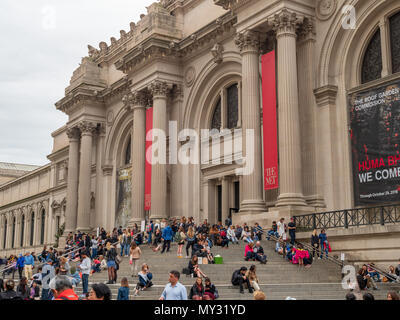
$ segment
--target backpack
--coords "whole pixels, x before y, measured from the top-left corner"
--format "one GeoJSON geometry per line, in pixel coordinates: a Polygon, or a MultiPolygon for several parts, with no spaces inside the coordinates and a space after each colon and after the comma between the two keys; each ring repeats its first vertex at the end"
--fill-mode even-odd
{"type": "Polygon", "coordinates": [[[189,268],[183,268],[182,273],[186,275],[190,275],[191,274],[189,268]]]}
{"type": "Polygon", "coordinates": [[[395,274],[398,276],[400,276],[400,265],[398,266],[397,266],[395,270],[395,274]]]}

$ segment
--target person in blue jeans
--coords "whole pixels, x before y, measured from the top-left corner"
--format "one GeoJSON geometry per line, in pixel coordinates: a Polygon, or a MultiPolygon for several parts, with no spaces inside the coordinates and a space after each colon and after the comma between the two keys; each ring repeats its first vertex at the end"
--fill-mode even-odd
{"type": "Polygon", "coordinates": [[[88,292],[88,284],[89,276],[91,269],[91,261],[89,257],[88,258],[88,253],[85,251],[83,251],[81,255],[82,259],[82,261],[80,265],[77,267],[81,270],[82,274],[82,279],[83,295],[87,294],[88,292]]]}
{"type": "Polygon", "coordinates": [[[164,240],[162,252],[160,253],[164,253],[164,252],[167,247],[167,252],[169,252],[170,248],[170,244],[173,236],[173,232],[168,223],[162,232],[162,239],[164,240]]]}
{"type": "Polygon", "coordinates": [[[328,239],[327,241],[327,236],[325,230],[326,229],[322,229],[320,234],[319,236],[321,252],[319,260],[323,258],[323,254],[325,251],[326,255],[326,258],[328,258],[329,246],[328,239]]]}
{"type": "Polygon", "coordinates": [[[148,244],[151,245],[152,241],[152,235],[154,227],[153,221],[151,219],[150,222],[148,229],[149,227],[148,232],[148,244]]]}

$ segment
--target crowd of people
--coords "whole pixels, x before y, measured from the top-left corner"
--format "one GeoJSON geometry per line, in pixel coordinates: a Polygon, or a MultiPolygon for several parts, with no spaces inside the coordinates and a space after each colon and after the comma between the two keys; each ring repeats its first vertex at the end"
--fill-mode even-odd
{"type": "MultiPolygon", "coordinates": [[[[171,242],[176,243],[177,251],[177,258],[183,258],[184,250],[188,259],[188,267],[183,269],[182,273],[196,279],[188,294],[185,287],[179,283],[181,272],[175,270],[170,272],[169,282],[159,299],[173,299],[214,300],[219,297],[218,290],[211,280],[199,266],[203,264],[214,264],[216,260],[212,252],[214,246],[228,249],[230,245],[238,245],[241,241],[246,244],[243,261],[257,261],[261,264],[267,264],[267,257],[261,244],[263,236],[276,242],[275,251],[285,257],[289,263],[310,268],[316,255],[319,259],[328,258],[331,247],[324,229],[318,234],[317,229],[312,233],[309,246],[305,247],[296,241],[296,226],[293,219],[286,225],[283,217],[278,223],[274,221],[269,231],[264,231],[257,222],[254,226],[242,225],[233,225],[231,219],[211,225],[206,220],[197,225],[192,217],[180,219],[150,221],[143,232],[135,223],[133,228],[114,228],[112,232],[106,232],[103,227],[94,234],[78,233],[67,235],[65,248],[59,249],[44,247],[41,253],[36,256],[33,252],[10,257],[0,261],[6,266],[3,271],[3,280],[7,274],[11,278],[6,281],[0,280],[0,299],[45,300],[111,300],[111,291],[107,285],[116,284],[119,267],[123,257],[129,258],[131,277],[137,279],[133,297],[153,286],[153,276],[147,263],[139,264],[142,254],[141,246],[147,244],[152,247],[153,251],[162,254],[171,250],[171,242]],[[89,291],[89,278],[92,274],[107,271],[108,283],[93,284],[89,291]],[[82,294],[79,298],[73,289],[82,284],[82,294]],[[15,289],[14,275],[18,270],[19,284],[15,289]]],[[[249,269],[243,266],[232,273],[231,284],[238,287],[241,294],[245,289],[254,294],[255,299],[265,299],[265,294],[261,291],[255,265],[251,265],[249,269]]],[[[381,282],[380,275],[371,264],[363,266],[357,277],[357,282],[352,288],[358,287],[360,293],[369,288],[376,288],[375,282],[381,282]]],[[[130,294],[129,278],[122,277],[116,300],[129,300],[130,294]]],[[[382,281],[399,281],[400,261],[399,266],[390,268],[382,281]]],[[[393,291],[389,296],[394,300],[398,298],[393,291]]]]}

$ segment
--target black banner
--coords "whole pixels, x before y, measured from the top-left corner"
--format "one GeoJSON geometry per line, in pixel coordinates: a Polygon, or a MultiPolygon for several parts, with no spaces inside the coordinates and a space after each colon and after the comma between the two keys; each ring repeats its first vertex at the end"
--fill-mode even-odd
{"type": "Polygon", "coordinates": [[[400,201],[400,84],[399,80],[384,85],[349,95],[351,130],[353,169],[354,195],[355,205],[381,204],[400,201]]]}

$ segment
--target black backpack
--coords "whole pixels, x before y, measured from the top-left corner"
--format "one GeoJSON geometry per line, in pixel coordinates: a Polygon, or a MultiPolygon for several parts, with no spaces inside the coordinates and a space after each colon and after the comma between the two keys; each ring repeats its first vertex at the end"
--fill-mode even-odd
{"type": "Polygon", "coordinates": [[[398,266],[397,266],[395,270],[395,274],[398,276],[400,276],[400,265],[398,266]]]}

